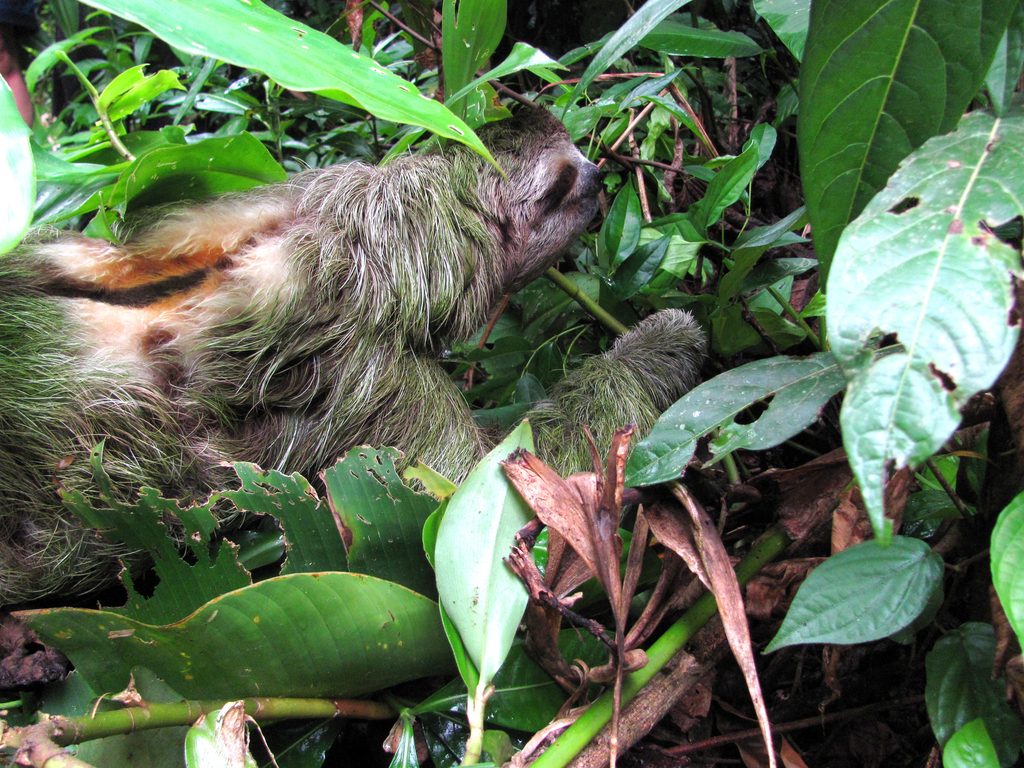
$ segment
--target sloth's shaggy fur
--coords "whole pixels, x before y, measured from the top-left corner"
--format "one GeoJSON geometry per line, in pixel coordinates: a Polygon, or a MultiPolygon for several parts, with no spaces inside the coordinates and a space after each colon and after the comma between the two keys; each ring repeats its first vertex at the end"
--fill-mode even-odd
{"type": "MultiPolygon", "coordinates": [[[[500,296],[539,276],[588,223],[596,211],[597,169],[576,150],[559,122],[538,111],[481,132],[506,177],[461,146],[376,167],[355,163],[302,173],[287,183],[155,215],[118,245],[67,234],[39,234],[0,264],[0,603],[8,604],[56,594],[86,593],[109,580],[118,548],[85,533],[58,501],[57,486],[91,490],[88,450],[105,439],[105,466],[119,492],[129,497],[144,484],[170,495],[195,499],[230,480],[224,461],[244,460],[313,477],[348,448],[361,444],[392,445],[450,475],[462,476],[490,444],[436,358],[445,344],[469,337],[484,321],[500,296]]],[[[599,440],[628,420],[647,428],[660,410],[692,385],[704,339],[687,313],[666,310],[647,320],[569,378],[536,413],[542,435],[562,469],[587,456],[577,424],[591,423],[599,440]]]]}

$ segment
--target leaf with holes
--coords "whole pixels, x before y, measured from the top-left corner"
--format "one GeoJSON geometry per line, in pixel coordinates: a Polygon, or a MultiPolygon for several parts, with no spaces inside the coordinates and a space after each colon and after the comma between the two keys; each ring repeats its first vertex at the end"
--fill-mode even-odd
{"type": "Polygon", "coordinates": [[[726,372],[700,385],[670,407],[658,420],[648,436],[634,447],[627,466],[626,485],[633,486],[654,484],[677,478],[692,458],[699,440],[718,431],[718,436],[712,447],[716,461],[729,452],[741,448],[760,450],[775,446],[809,426],[830,398],[843,388],[845,379],[832,354],[822,353],[805,358],[778,357],[757,361],[726,372]],[[739,424],[736,420],[746,409],[769,399],[768,408],[751,423],[739,424]]]}
{"type": "Polygon", "coordinates": [[[980,86],[1017,0],[923,0],[880,3],[875,0],[818,0],[812,3],[809,30],[801,72],[798,141],[805,197],[824,280],[843,228],[863,209],[905,156],[932,136],[952,130],[980,86]]]}
{"type": "Polygon", "coordinates": [[[891,533],[883,515],[883,483],[890,468],[918,464],[936,451],[952,433],[959,421],[958,410],[974,393],[991,386],[1009,359],[1020,329],[1010,324],[1013,303],[1012,278],[1020,266],[1018,252],[992,235],[991,228],[1024,214],[1024,115],[999,120],[981,112],[966,116],[957,132],[931,140],[914,153],[842,236],[828,284],[827,322],[832,351],[852,381],[841,414],[844,443],[877,536],[884,541],[891,533]],[[897,354],[875,358],[872,342],[893,334],[903,347],[897,354]]]}

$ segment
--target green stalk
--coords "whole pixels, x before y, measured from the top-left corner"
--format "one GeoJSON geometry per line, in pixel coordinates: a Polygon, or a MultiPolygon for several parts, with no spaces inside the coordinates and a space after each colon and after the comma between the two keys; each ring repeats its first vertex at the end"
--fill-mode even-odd
{"type": "MultiPolygon", "coordinates": [[[[646,666],[625,676],[622,687],[622,703],[623,707],[636,696],[685,645],[718,611],[713,594],[705,593],[689,610],[672,625],[647,650],[648,662],[646,666]]],[[[571,725],[566,729],[538,759],[531,764],[531,768],[564,768],[591,742],[611,719],[613,706],[612,693],[607,690],[571,725]]],[[[765,565],[780,555],[790,543],[790,539],[780,526],[776,526],[763,535],[736,568],[737,577],[741,585],[746,583],[765,565]]]]}
{"type": "Polygon", "coordinates": [[[96,110],[101,124],[109,139],[113,148],[127,161],[134,161],[135,157],[122,142],[105,109],[100,103],[100,95],[97,90],[83,73],[64,51],[57,50],[54,55],[67,66],[77,78],[85,90],[96,110]]]}
{"type": "Polygon", "coordinates": [[[626,333],[629,329],[620,322],[586,294],[573,282],[553,268],[549,268],[545,273],[547,277],[600,322],[610,331],[618,335],[626,333]]]}
{"type": "MultiPolygon", "coordinates": [[[[21,728],[7,728],[0,737],[0,747],[18,748],[26,737],[43,729],[48,732],[48,737],[57,745],[66,746],[109,736],[163,727],[190,725],[202,716],[221,709],[229,700],[191,700],[171,703],[148,703],[143,706],[100,712],[78,717],[48,716],[38,724],[21,728]]],[[[369,720],[391,719],[397,715],[396,711],[387,704],[370,700],[338,699],[253,697],[243,700],[245,713],[260,723],[289,719],[325,719],[341,717],[369,720]]]]}
{"type": "Polygon", "coordinates": [[[768,286],[767,289],[770,294],[781,306],[785,314],[805,332],[808,338],[818,350],[822,350],[822,343],[818,336],[804,319],[781,293],[773,286],[768,286]]]}

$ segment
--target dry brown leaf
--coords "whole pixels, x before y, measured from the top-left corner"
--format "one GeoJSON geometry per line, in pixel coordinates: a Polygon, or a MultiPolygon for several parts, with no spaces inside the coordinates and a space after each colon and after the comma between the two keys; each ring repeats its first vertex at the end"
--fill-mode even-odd
{"type": "Polygon", "coordinates": [[[749,617],[761,621],[767,621],[774,617],[784,616],[798,589],[806,577],[825,558],[796,558],[785,561],[767,564],[747,585],[745,589],[746,610],[749,617]]]}
{"type": "Polygon", "coordinates": [[[807,764],[786,737],[782,737],[780,747],[780,758],[782,763],[785,768],[809,768],[807,764]]]}
{"type": "Polygon", "coordinates": [[[656,537],[685,559],[692,556],[691,541],[699,561],[698,575],[715,597],[728,642],[746,683],[768,753],[768,766],[772,768],[776,766],[769,718],[759,682],[742,594],[730,557],[713,522],[702,507],[680,483],[674,483],[671,490],[688,515],[688,520],[672,515],[663,507],[649,515],[649,524],[656,537]],[[679,550],[670,542],[685,543],[679,550]]]}
{"type": "Polygon", "coordinates": [[[870,521],[864,509],[853,502],[852,497],[852,488],[845,489],[839,498],[832,520],[831,545],[830,553],[835,554],[863,541],[871,536],[871,526],[870,521]]]}
{"type": "Polygon", "coordinates": [[[686,694],[676,702],[669,714],[674,725],[685,733],[689,731],[699,723],[707,718],[711,707],[713,696],[712,688],[709,682],[701,681],[688,690],[686,694]]]}

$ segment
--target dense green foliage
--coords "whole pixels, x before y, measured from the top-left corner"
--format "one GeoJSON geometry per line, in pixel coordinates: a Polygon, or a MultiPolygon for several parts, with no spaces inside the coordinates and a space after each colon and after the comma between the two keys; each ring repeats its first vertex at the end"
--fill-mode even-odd
{"type": "MultiPolygon", "coordinates": [[[[62,39],[40,47],[27,75],[41,114],[29,136],[0,83],[0,179],[9,202],[0,218],[0,251],[14,246],[31,220],[113,237],[124,217],[149,206],[240,190],[347,159],[377,160],[454,139],[483,150],[470,129],[509,115],[502,93],[520,92],[559,115],[583,151],[605,163],[603,218],[562,260],[561,275],[526,286],[476,342],[451,350],[449,361],[481,423],[508,433],[584,354],[608,348],[613,335],[657,308],[689,308],[710,334],[706,381],[669,408],[624,464],[625,485],[651,487],[683,477],[723,519],[730,555],[745,556],[755,538],[780,518],[787,532],[755,552],[757,565],[795,539],[805,555],[828,557],[791,600],[753,634],[777,682],[805,662],[791,646],[821,643],[906,655],[916,667],[899,690],[920,695],[945,765],[1012,765],[1024,747],[1019,680],[1007,704],[1008,648],[1024,639],[1024,426],[1007,403],[1024,391],[1000,375],[1021,348],[1019,334],[1024,141],[1020,94],[1024,11],[1017,0],[896,2],[769,0],[740,4],[650,0],[598,38],[558,56],[515,39],[504,0],[444,0],[436,27],[430,2],[352,4],[337,18],[328,3],[294,3],[292,20],[262,3],[87,1],[104,12],[69,13],[75,3],[52,3],[44,29],[62,39]],[[817,508],[833,534],[815,538],[801,527],[817,508]],[[969,421],[961,413],[992,390],[998,397],[969,421]],[[799,483],[822,496],[786,496],[799,483]],[[59,77],[79,84],[65,101],[59,77]]],[[[133,505],[102,493],[103,507],[74,496],[67,502],[83,519],[154,557],[156,588],[124,578],[127,600],[123,608],[55,607],[23,614],[40,637],[69,656],[76,672],[24,708],[73,717],[136,677],[145,701],[170,705],[165,726],[193,722],[183,698],[218,708],[247,697],[281,698],[272,720],[321,719],[323,699],[382,692],[380,717],[400,720],[393,766],[415,766],[417,739],[440,768],[485,755],[499,763],[556,716],[566,695],[514,638],[527,595],[501,561],[528,512],[497,467],[510,445],[481,464],[460,490],[420,466],[404,484],[387,449],[354,451],[326,472],[318,493],[305,479],[236,465],[240,484],[186,509],[147,489],[133,505]],[[219,534],[215,512],[247,513],[244,530],[219,534]],[[170,518],[188,534],[184,559],[163,528],[170,518]],[[385,688],[429,675],[432,683],[385,694],[385,688]]],[[[82,760],[115,765],[130,742],[154,768],[181,764],[183,731],[128,732],[126,701],[103,703],[93,726],[81,719],[82,760]]],[[[280,766],[319,766],[340,731],[333,725],[298,731],[286,723],[267,729],[280,766]]],[[[612,714],[605,696],[543,755],[537,765],[565,766],[612,714]]],[[[688,618],[712,610],[700,602],[651,647],[651,666],[624,680],[626,699],[636,694],[693,631],[688,618]]],[[[603,664],[608,649],[566,631],[557,641],[565,658],[603,664]]],[[[591,581],[574,609],[612,625],[591,581]]],[[[207,719],[188,736],[193,746],[218,737],[221,718],[207,719]]],[[[923,765],[933,740],[900,746],[906,764],[923,765]]],[[[192,746],[188,766],[216,765],[215,748],[192,746]]],[[[870,678],[876,697],[895,697],[896,683],[870,678]]],[[[840,687],[824,682],[806,712],[840,687]]],[[[515,445],[529,444],[528,427],[518,428],[515,445]]],[[[639,585],[654,587],[657,563],[639,585]]]]}

